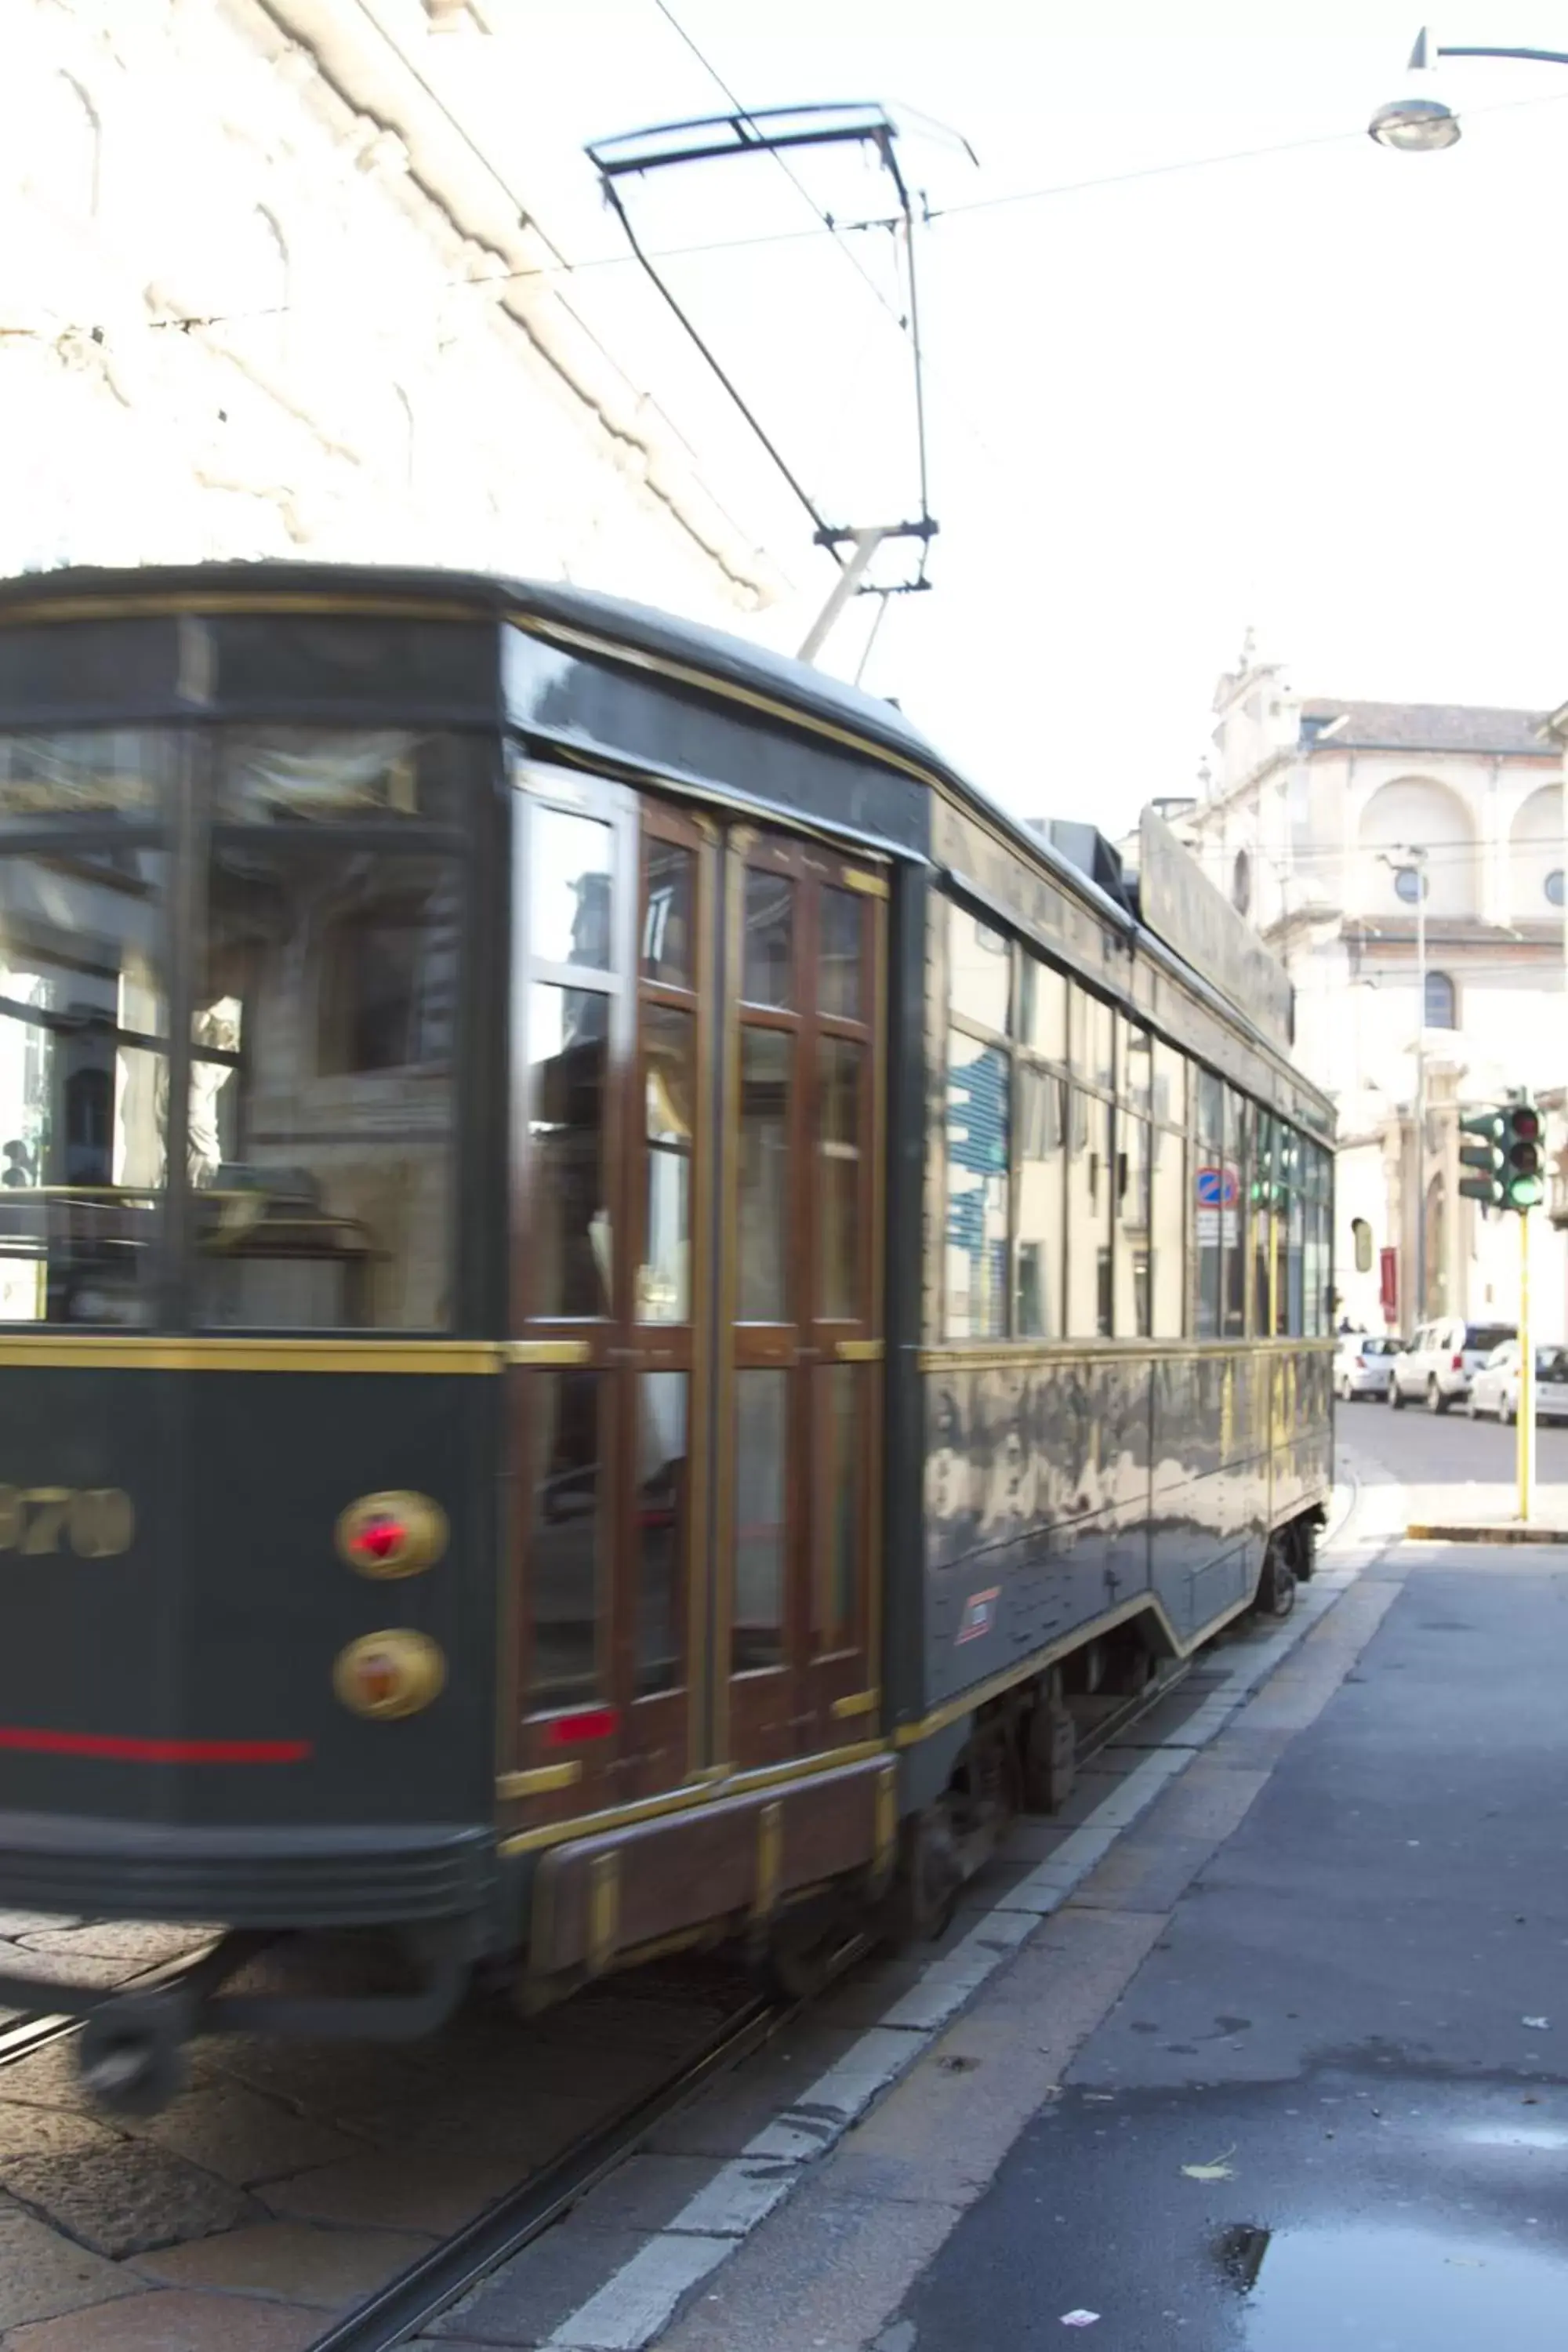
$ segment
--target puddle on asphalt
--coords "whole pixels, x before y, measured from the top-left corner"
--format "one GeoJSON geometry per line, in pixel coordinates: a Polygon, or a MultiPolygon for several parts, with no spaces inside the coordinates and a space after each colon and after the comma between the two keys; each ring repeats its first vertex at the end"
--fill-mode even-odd
{"type": "Polygon", "coordinates": [[[1357,2352],[1468,2352],[1502,2334],[1512,2352],[1552,2352],[1563,2342],[1568,2263],[1548,2251],[1509,2241],[1465,2238],[1415,2227],[1348,2226],[1268,2231],[1244,2225],[1226,2231],[1215,2248],[1223,2273],[1238,2295],[1247,2317],[1242,2340],[1248,2352],[1322,2352],[1330,2344],[1357,2352]]]}

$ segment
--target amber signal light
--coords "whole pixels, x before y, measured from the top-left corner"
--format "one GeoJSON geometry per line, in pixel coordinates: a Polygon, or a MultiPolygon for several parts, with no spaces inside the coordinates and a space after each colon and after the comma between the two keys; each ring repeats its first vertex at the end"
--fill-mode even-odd
{"type": "Polygon", "coordinates": [[[344,1508],[336,1524],[336,1544],[341,1559],[358,1574],[387,1580],[419,1573],[438,1560],[447,1548],[449,1528],[444,1512],[430,1497],[409,1492],[388,1491],[363,1496],[344,1508]]]}
{"type": "Polygon", "coordinates": [[[332,1679],[336,1696],[346,1707],[363,1717],[384,1720],[403,1718],[420,1711],[438,1696],[446,1682],[446,1661],[438,1645],[424,1634],[406,1629],[393,1629],[363,1636],[347,1645],[335,1660],[332,1679]]]}

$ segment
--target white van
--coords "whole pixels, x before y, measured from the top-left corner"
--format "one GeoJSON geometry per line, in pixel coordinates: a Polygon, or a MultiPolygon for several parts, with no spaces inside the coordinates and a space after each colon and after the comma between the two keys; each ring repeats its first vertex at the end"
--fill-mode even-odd
{"type": "Polygon", "coordinates": [[[1494,1349],[1517,1336],[1516,1327],[1508,1323],[1467,1323],[1460,1318],[1443,1318],[1418,1328],[1407,1349],[1394,1359],[1388,1402],[1395,1410],[1415,1401],[1424,1402],[1430,1412],[1440,1413],[1468,1395],[1475,1374],[1494,1349]]]}

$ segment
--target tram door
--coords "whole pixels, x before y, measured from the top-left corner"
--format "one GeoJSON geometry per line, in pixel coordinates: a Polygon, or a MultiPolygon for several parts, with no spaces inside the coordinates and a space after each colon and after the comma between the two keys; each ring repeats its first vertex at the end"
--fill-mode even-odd
{"type": "Polygon", "coordinates": [[[880,1364],[880,1182],[885,882],[870,868],[784,835],[721,827],[705,814],[577,775],[530,768],[517,776],[512,1002],[511,1365],[507,1376],[512,1627],[501,1654],[501,1794],[521,1821],[535,1822],[657,1798],[689,1783],[846,1746],[874,1728],[880,1364]]]}

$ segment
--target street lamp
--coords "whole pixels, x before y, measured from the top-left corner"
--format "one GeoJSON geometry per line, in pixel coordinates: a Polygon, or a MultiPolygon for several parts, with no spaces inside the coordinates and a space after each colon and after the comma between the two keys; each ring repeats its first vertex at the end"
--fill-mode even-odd
{"type": "Polygon", "coordinates": [[[1395,893],[1403,902],[1415,904],[1416,922],[1416,972],[1417,1009],[1415,1052],[1415,1153],[1416,1201],[1416,1260],[1414,1289],[1416,1324],[1425,1320],[1426,1289],[1426,908],[1428,851],[1425,845],[1407,845],[1394,853],[1381,852],[1381,860],[1394,871],[1395,893]]]}
{"type": "MultiPolygon", "coordinates": [[[[1374,112],[1368,126],[1369,135],[1380,144],[1402,152],[1435,152],[1454,145],[1462,134],[1459,118],[1447,104],[1433,99],[1407,96],[1384,104],[1374,112]]],[[[1479,58],[1568,65],[1568,53],[1532,48],[1482,46],[1433,46],[1425,26],[1417,36],[1407,67],[1412,73],[1429,69],[1437,59],[1447,58],[1479,58]]]]}
{"type": "MultiPolygon", "coordinates": [[[[1397,152],[1429,152],[1454,145],[1461,135],[1458,117],[1443,102],[1409,96],[1378,108],[1368,126],[1371,138],[1397,152]]],[[[1431,45],[1427,27],[1421,28],[1407,63],[1412,73],[1428,70],[1436,58],[1476,58],[1568,65],[1568,53],[1529,47],[1431,45]]],[[[1563,924],[1564,992],[1568,996],[1568,889],[1560,886],[1563,924]]],[[[1565,771],[1563,787],[1564,812],[1568,814],[1568,774],[1565,771]]],[[[1562,740],[1553,715],[1547,730],[1562,740]]],[[[1425,1016],[1424,984],[1421,1013],[1425,1016]]]]}

